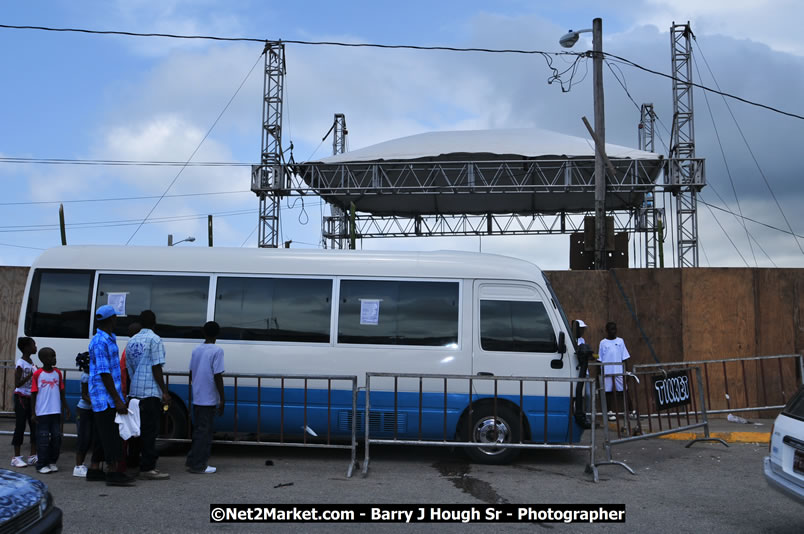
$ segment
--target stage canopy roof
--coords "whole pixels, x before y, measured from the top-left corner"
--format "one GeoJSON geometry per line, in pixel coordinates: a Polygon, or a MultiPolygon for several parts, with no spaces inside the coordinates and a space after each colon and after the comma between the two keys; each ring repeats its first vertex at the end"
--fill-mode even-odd
{"type": "MultiPolygon", "coordinates": [[[[295,165],[292,170],[329,202],[345,208],[353,201],[358,211],[381,215],[413,216],[427,214],[496,213],[540,213],[581,212],[594,209],[594,145],[592,140],[534,128],[429,132],[396,139],[319,160],[295,165]]],[[[607,209],[626,209],[639,206],[653,185],[664,164],[663,155],[606,143],[606,154],[617,171],[615,177],[607,176],[607,209]]]]}

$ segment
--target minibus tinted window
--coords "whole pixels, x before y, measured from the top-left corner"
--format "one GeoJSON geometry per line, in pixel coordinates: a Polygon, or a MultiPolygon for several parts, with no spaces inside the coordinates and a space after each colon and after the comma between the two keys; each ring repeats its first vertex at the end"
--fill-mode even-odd
{"type": "Polygon", "coordinates": [[[534,301],[481,300],[480,313],[481,349],[488,351],[526,352],[555,352],[557,348],[555,333],[543,303],[534,301]]]}
{"type": "Polygon", "coordinates": [[[345,280],[341,282],[338,327],[338,343],[345,343],[433,346],[450,346],[458,343],[459,284],[455,282],[434,282],[355,280],[345,280]]]}
{"type": "Polygon", "coordinates": [[[141,311],[150,309],[155,313],[157,324],[154,330],[159,336],[166,338],[204,339],[201,328],[206,321],[209,282],[209,278],[204,276],[139,275],[123,274],[100,274],[98,287],[97,306],[109,303],[109,293],[125,293],[125,316],[119,316],[114,333],[119,336],[128,336],[128,325],[137,321],[141,311]]]}
{"type": "Polygon", "coordinates": [[[44,270],[38,269],[32,280],[26,317],[25,332],[27,336],[38,337],[87,338],[89,334],[91,295],[91,289],[94,273],[89,271],[44,270]]]}
{"type": "Polygon", "coordinates": [[[217,283],[215,309],[215,320],[221,327],[220,339],[306,342],[328,343],[330,339],[332,281],[327,279],[297,279],[230,277],[219,277],[217,283]]]}

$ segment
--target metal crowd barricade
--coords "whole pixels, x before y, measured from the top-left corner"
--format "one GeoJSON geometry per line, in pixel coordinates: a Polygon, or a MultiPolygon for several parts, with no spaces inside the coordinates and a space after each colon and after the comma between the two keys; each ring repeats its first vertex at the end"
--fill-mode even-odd
{"type": "Polygon", "coordinates": [[[599,386],[603,425],[604,448],[606,452],[606,459],[597,465],[620,465],[632,474],[636,474],[625,462],[613,460],[611,450],[612,446],[624,443],[702,428],[705,436],[690,440],[684,447],[688,448],[695,443],[703,441],[714,441],[729,447],[724,440],[710,436],[704,388],[700,367],[686,366],[683,371],[694,372],[695,379],[685,381],[687,404],[662,409],[658,406],[651,389],[650,377],[660,374],[667,378],[668,364],[654,364],[648,365],[634,366],[633,372],[605,374],[605,365],[600,365],[599,386]],[[612,390],[616,392],[616,378],[622,378],[622,402],[618,400],[619,392],[613,394],[613,406],[608,406],[605,384],[606,378],[612,378],[612,390]],[[615,431],[615,438],[609,426],[613,412],[615,431]],[[647,423],[647,431],[643,425],[647,423]]]}
{"type": "MultiPolygon", "coordinates": [[[[363,476],[367,476],[370,461],[370,444],[461,447],[475,447],[484,446],[472,441],[459,441],[453,437],[454,428],[449,428],[447,423],[448,409],[448,396],[453,395],[468,395],[470,399],[466,427],[471,430],[474,402],[491,400],[493,404],[493,417],[496,422],[498,402],[501,396],[498,392],[499,383],[518,383],[519,406],[523,406],[524,384],[534,382],[544,383],[544,440],[537,442],[523,440],[525,419],[521,409],[518,416],[520,438],[518,442],[489,444],[485,446],[499,448],[538,449],[574,449],[588,451],[589,457],[585,471],[593,475],[594,483],[599,480],[595,459],[595,427],[591,424],[589,444],[573,443],[573,431],[575,414],[572,400],[575,396],[575,387],[577,383],[590,383],[593,392],[596,386],[594,378],[533,377],[514,376],[506,377],[470,375],[449,375],[406,373],[367,373],[365,397],[365,454],[362,472],[363,476]],[[372,438],[370,434],[372,378],[393,378],[393,396],[394,400],[393,415],[394,427],[392,439],[372,438]],[[567,413],[568,438],[567,442],[547,442],[548,420],[548,387],[550,383],[567,384],[567,395],[570,400],[567,413]],[[424,392],[423,381],[441,381],[443,394],[441,415],[443,419],[442,439],[422,439],[423,398],[424,392]],[[400,379],[414,380],[414,387],[410,390],[418,395],[417,439],[399,439],[398,434],[399,408],[398,397],[400,393],[400,379]],[[479,393],[472,387],[479,383],[493,383],[493,394],[479,393]],[[449,381],[468,383],[468,387],[462,389],[450,388],[449,381]]],[[[595,413],[595,395],[591,396],[591,412],[595,413]]],[[[555,387],[552,387],[553,396],[555,399],[555,387]]],[[[381,391],[388,392],[388,388],[381,391]]]]}
{"type": "MultiPolygon", "coordinates": [[[[227,391],[226,408],[226,416],[231,406],[233,425],[231,431],[232,439],[213,439],[213,444],[228,444],[264,446],[318,448],[333,449],[349,449],[351,453],[350,463],[347,472],[347,478],[351,477],[357,461],[356,413],[357,409],[357,377],[352,375],[302,375],[223,373],[224,387],[227,391]],[[351,399],[350,413],[351,427],[349,444],[339,443],[333,437],[332,421],[334,413],[332,401],[333,383],[350,383],[351,399]],[[325,437],[318,436],[308,425],[310,382],[326,382],[327,401],[326,406],[327,429],[325,437]],[[278,382],[279,396],[279,430],[278,439],[263,439],[262,417],[263,411],[269,405],[262,396],[266,381],[278,382]],[[246,431],[238,428],[239,406],[243,404],[240,390],[245,387],[256,388],[256,425],[246,431]],[[286,413],[288,410],[287,391],[299,389],[303,392],[303,402],[301,406],[303,413],[302,426],[288,429],[286,413]],[[302,437],[300,441],[287,439],[288,434],[298,434],[300,429],[302,437]],[[310,439],[311,434],[317,439],[310,439]],[[246,439],[240,438],[245,434],[246,439]]],[[[164,372],[166,385],[170,390],[171,376],[175,386],[179,377],[186,380],[181,380],[182,385],[187,385],[187,406],[189,411],[192,405],[192,390],[189,372],[164,372]]],[[[160,441],[173,442],[191,442],[191,435],[186,438],[160,438],[160,441]]]]}
{"type": "MultiPolygon", "coordinates": [[[[357,409],[357,377],[345,375],[292,375],[270,374],[224,374],[224,383],[227,390],[227,402],[225,416],[230,414],[233,422],[232,439],[213,439],[213,444],[225,444],[344,449],[349,449],[351,453],[350,463],[347,472],[347,478],[351,477],[357,461],[356,413],[357,409]],[[333,407],[332,402],[333,383],[348,383],[351,397],[351,404],[349,410],[351,425],[349,443],[336,443],[332,436],[333,407]],[[308,425],[308,398],[309,384],[316,381],[326,382],[327,400],[326,412],[327,420],[326,435],[315,439],[311,439],[308,425]],[[265,382],[271,380],[278,381],[280,391],[280,400],[278,407],[280,413],[278,440],[263,439],[262,429],[263,397],[265,382]],[[238,428],[239,408],[242,403],[240,391],[241,387],[256,387],[256,426],[245,431],[238,428]],[[294,427],[288,432],[286,420],[286,394],[296,383],[303,392],[303,402],[300,408],[303,410],[303,424],[300,429],[294,427]],[[301,429],[302,441],[289,441],[286,434],[298,434],[301,429]],[[245,439],[240,437],[246,435],[245,439]]],[[[172,380],[174,386],[187,386],[186,406],[188,410],[187,431],[186,438],[159,438],[159,441],[171,443],[188,443],[192,442],[190,421],[192,402],[189,372],[164,372],[166,386],[170,389],[172,380]]],[[[81,372],[74,368],[59,368],[67,381],[72,374],[81,372]]],[[[12,435],[13,431],[0,430],[0,435],[12,435]]],[[[76,433],[63,433],[64,437],[76,437],[76,433]]]]}
{"type": "Polygon", "coordinates": [[[715,414],[769,410],[781,410],[804,379],[804,357],[800,354],[749,357],[642,365],[635,365],[634,368],[654,368],[677,369],[698,366],[703,367],[704,386],[709,414],[715,414]],[[713,384],[723,384],[724,398],[712,397],[713,384]],[[777,376],[779,387],[768,391],[767,382],[777,376]],[[761,387],[751,388],[749,376],[760,379],[761,387]],[[755,374],[751,375],[746,370],[747,365],[754,365],[755,374]],[[732,383],[737,389],[729,389],[730,377],[735,379],[732,383]],[[733,367],[738,367],[736,373],[733,367]],[[753,397],[757,402],[752,402],[753,397]]]}

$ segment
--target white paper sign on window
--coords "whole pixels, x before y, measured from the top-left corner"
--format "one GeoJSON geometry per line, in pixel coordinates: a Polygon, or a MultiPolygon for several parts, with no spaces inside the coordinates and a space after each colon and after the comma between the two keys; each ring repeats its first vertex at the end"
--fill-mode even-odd
{"type": "Polygon", "coordinates": [[[114,308],[118,316],[126,316],[126,305],[127,291],[122,293],[108,293],[108,297],[107,304],[114,308]]]}
{"type": "Polygon", "coordinates": [[[377,299],[361,299],[360,322],[361,325],[378,325],[379,319],[380,304],[381,300],[377,299]]]}

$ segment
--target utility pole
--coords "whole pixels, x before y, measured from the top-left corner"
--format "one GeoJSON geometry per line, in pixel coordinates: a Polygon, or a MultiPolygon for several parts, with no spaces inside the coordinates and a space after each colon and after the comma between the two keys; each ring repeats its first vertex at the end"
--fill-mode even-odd
{"type": "Polygon", "coordinates": [[[61,242],[62,246],[67,246],[66,235],[66,231],[65,218],[63,204],[60,204],[59,212],[60,226],[61,242]]]}
{"type": "Polygon", "coordinates": [[[603,77],[602,32],[602,18],[594,18],[592,31],[593,37],[593,71],[594,101],[594,122],[596,138],[598,148],[595,152],[595,166],[594,170],[595,184],[595,196],[594,200],[595,214],[595,252],[594,257],[596,270],[606,269],[606,234],[605,215],[606,181],[605,168],[603,154],[605,150],[605,123],[603,77]]]}

